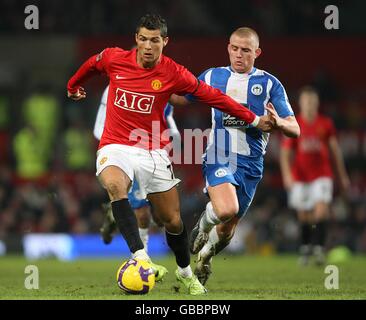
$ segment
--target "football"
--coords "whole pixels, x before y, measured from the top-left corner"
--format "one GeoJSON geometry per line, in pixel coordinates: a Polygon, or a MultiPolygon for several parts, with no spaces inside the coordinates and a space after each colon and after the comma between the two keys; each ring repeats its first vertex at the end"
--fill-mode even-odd
{"type": "Polygon", "coordinates": [[[153,288],[155,284],[155,275],[150,263],[146,261],[134,259],[129,259],[122,264],[119,268],[117,272],[117,283],[120,289],[126,293],[133,294],[146,294],[150,292],[153,288]]]}

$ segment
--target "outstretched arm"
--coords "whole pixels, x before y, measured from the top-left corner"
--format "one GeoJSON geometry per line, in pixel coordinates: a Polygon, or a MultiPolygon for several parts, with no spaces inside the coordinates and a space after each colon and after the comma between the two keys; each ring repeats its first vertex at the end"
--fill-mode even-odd
{"type": "Polygon", "coordinates": [[[85,62],[82,65],[73,76],[69,79],[67,86],[67,93],[68,97],[74,100],[78,100],[82,99],[86,97],[86,93],[84,89],[81,85],[86,81],[93,76],[102,72],[107,72],[108,55],[112,48],[107,48],[100,53],[91,57],[85,62]]]}
{"type": "Polygon", "coordinates": [[[67,86],[67,93],[68,97],[74,100],[78,100],[82,99],[86,97],[86,92],[82,86],[81,88],[81,84],[94,75],[98,73],[96,66],[96,62],[97,54],[88,59],[77,71],[69,80],[67,86]]]}
{"type": "Polygon", "coordinates": [[[227,95],[223,93],[218,89],[212,87],[208,85],[203,81],[199,81],[199,83],[195,91],[191,93],[193,95],[200,101],[228,114],[229,114],[245,121],[253,126],[263,131],[271,131],[273,128],[273,124],[269,116],[265,115],[260,117],[255,114],[247,108],[237,102],[227,95]]]}
{"type": "Polygon", "coordinates": [[[266,107],[266,109],[268,112],[274,124],[274,128],[279,129],[282,133],[288,137],[292,138],[296,138],[300,136],[300,128],[295,117],[296,116],[289,116],[285,118],[280,118],[272,103],[269,102],[266,107]]]}

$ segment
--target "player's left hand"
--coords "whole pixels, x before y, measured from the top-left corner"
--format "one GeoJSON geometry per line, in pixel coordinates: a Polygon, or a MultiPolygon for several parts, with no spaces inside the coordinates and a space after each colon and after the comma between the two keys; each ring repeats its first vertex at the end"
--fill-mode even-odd
{"type": "Polygon", "coordinates": [[[68,97],[76,101],[78,101],[78,100],[86,98],[86,92],[84,88],[83,87],[79,87],[76,93],[72,93],[68,91],[67,93],[68,97]]]}
{"type": "Polygon", "coordinates": [[[278,114],[273,105],[270,101],[265,108],[267,111],[271,120],[273,123],[273,127],[275,128],[279,128],[281,127],[281,123],[283,120],[278,114]]]}

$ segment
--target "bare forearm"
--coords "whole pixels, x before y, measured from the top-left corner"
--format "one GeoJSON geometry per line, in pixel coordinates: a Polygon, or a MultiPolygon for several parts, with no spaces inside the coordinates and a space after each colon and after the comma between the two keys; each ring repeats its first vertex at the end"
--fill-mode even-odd
{"type": "Polygon", "coordinates": [[[347,176],[347,172],[345,166],[342,153],[339,146],[338,142],[334,139],[336,138],[331,138],[330,143],[330,148],[334,162],[337,173],[340,177],[344,177],[347,176]]]}
{"type": "Polygon", "coordinates": [[[293,138],[298,138],[300,135],[300,128],[295,118],[293,117],[288,117],[286,118],[280,118],[277,122],[277,126],[280,131],[285,135],[288,137],[293,138]]]}

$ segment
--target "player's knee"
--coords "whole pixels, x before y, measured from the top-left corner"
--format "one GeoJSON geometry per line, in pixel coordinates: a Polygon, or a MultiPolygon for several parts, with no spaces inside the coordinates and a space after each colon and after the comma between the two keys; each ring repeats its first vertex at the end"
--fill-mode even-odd
{"type": "Polygon", "coordinates": [[[177,234],[181,232],[183,226],[180,217],[172,217],[162,220],[162,224],[163,223],[165,228],[168,232],[177,234]]]}
{"type": "Polygon", "coordinates": [[[120,199],[127,198],[127,193],[118,182],[114,181],[109,181],[105,183],[105,187],[111,199],[111,201],[119,200],[120,199]]]}
{"type": "Polygon", "coordinates": [[[215,211],[215,212],[219,219],[223,222],[228,221],[234,217],[238,212],[239,211],[239,207],[238,203],[232,202],[234,203],[223,203],[222,205],[216,206],[215,211]]]}
{"type": "Polygon", "coordinates": [[[316,204],[314,210],[314,217],[316,221],[319,220],[323,220],[328,218],[329,212],[329,205],[325,203],[321,202],[316,204]]]}

